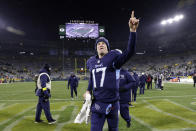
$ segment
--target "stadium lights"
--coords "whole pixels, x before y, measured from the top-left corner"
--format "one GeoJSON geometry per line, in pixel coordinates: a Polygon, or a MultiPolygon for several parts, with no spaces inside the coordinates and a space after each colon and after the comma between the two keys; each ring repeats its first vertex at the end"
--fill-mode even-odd
{"type": "Polygon", "coordinates": [[[175,22],[177,22],[183,19],[184,17],[184,15],[180,14],[181,15],[176,15],[175,17],[167,19],[168,20],[163,20],[161,21],[161,25],[171,24],[175,22]]]}

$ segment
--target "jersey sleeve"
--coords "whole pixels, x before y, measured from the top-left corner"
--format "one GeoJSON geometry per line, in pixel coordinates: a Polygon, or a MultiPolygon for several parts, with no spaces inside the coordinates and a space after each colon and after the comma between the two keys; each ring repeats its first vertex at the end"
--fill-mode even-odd
{"type": "Polygon", "coordinates": [[[136,38],[136,32],[131,32],[129,36],[128,45],[127,44],[127,49],[124,49],[126,50],[121,53],[123,54],[118,55],[114,62],[115,69],[116,68],[118,69],[132,57],[130,56],[133,56],[135,52],[136,38]]]}
{"type": "Polygon", "coordinates": [[[44,88],[46,87],[46,83],[48,82],[48,76],[44,74],[40,76],[41,87],[44,88]]]}
{"type": "Polygon", "coordinates": [[[91,73],[88,84],[88,86],[87,90],[91,92],[93,89],[93,84],[92,77],[92,73],[91,73]]]}

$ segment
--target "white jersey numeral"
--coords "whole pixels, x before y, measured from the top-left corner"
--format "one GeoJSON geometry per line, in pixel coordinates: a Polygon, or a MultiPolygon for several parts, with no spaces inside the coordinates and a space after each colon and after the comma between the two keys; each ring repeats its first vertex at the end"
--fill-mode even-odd
{"type": "Polygon", "coordinates": [[[104,82],[105,78],[105,72],[107,67],[103,67],[101,68],[94,69],[92,70],[93,80],[93,84],[95,89],[96,87],[96,83],[95,72],[96,70],[96,74],[97,73],[101,71],[102,72],[100,84],[100,87],[103,87],[104,82]]]}

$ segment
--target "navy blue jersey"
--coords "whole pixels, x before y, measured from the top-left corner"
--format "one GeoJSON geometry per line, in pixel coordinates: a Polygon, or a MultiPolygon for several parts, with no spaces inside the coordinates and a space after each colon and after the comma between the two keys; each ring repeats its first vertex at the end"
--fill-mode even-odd
{"type": "Polygon", "coordinates": [[[136,85],[136,81],[133,76],[131,76],[129,72],[127,70],[121,69],[120,74],[120,82],[119,87],[120,99],[120,103],[127,103],[131,101],[131,89],[135,87],[136,85]]]}
{"type": "Polygon", "coordinates": [[[90,76],[88,88],[87,90],[90,91],[94,90],[93,91],[93,93],[94,99],[99,101],[106,102],[114,102],[118,100],[119,100],[119,85],[120,69],[123,64],[127,61],[128,61],[130,57],[134,54],[135,50],[136,37],[136,33],[135,32],[131,32],[129,38],[127,49],[121,53],[117,50],[112,50],[110,51],[104,56],[100,59],[96,56],[91,57],[87,62],[87,67],[90,71],[90,76]]]}

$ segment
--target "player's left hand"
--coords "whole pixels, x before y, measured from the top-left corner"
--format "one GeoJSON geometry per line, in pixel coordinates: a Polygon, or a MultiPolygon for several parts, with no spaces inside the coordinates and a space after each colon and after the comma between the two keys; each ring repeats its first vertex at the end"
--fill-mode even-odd
{"type": "Polygon", "coordinates": [[[136,19],[135,15],[134,17],[134,11],[132,11],[131,17],[128,24],[129,24],[130,32],[136,32],[137,29],[139,25],[139,19],[136,19]]]}

